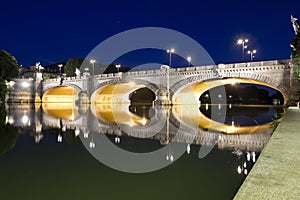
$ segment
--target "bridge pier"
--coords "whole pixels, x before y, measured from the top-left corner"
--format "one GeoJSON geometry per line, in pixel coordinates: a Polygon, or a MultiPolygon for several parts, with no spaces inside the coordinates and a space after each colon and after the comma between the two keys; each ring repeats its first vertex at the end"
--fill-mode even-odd
{"type": "Polygon", "coordinates": [[[170,92],[166,89],[159,89],[156,93],[156,98],[154,102],[155,105],[172,105],[172,103],[170,99],[170,92]]]}

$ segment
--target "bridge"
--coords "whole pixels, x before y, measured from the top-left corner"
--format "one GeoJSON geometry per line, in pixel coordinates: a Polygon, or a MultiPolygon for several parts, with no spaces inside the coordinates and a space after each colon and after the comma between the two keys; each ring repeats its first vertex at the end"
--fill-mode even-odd
{"type": "Polygon", "coordinates": [[[147,88],[155,94],[155,98],[154,103],[162,105],[191,104],[199,104],[199,97],[206,91],[217,86],[235,83],[252,83],[267,86],[277,90],[284,96],[284,105],[288,106],[293,105],[300,100],[300,84],[295,75],[295,71],[298,66],[290,60],[274,60],[270,61],[226,64],[180,68],[171,68],[163,65],[160,69],[154,70],[121,72],[117,73],[93,75],[86,75],[78,77],[72,77],[43,80],[41,78],[33,79],[14,79],[15,84],[10,88],[10,92],[7,98],[7,102],[73,102],[90,103],[94,104],[103,103],[130,103],[130,96],[136,91],[142,88],[147,88]]]}

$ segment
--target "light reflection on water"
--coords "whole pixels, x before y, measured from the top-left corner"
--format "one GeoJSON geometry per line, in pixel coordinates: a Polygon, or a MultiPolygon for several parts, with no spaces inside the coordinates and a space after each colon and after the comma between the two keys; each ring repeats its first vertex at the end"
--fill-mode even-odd
{"type": "MultiPolygon", "coordinates": [[[[1,156],[0,163],[6,163],[0,167],[4,170],[15,169],[5,175],[1,173],[6,181],[10,180],[19,181],[20,170],[15,164],[22,160],[26,166],[39,171],[36,167],[31,167],[38,161],[41,167],[47,170],[48,175],[44,174],[49,181],[49,190],[54,190],[56,178],[50,176],[55,174],[51,168],[60,171],[72,166],[73,170],[65,175],[58,173],[64,179],[62,183],[69,184],[75,180],[71,177],[75,172],[86,173],[87,167],[91,170],[86,177],[81,177],[78,181],[90,181],[86,178],[93,179],[93,182],[104,187],[105,183],[110,182],[109,187],[114,187],[113,183],[120,182],[126,184],[128,178],[141,182],[154,190],[154,184],[168,189],[177,188],[172,183],[177,179],[191,183],[189,187],[183,186],[194,198],[198,197],[199,185],[202,185],[201,194],[205,197],[231,199],[239,186],[251,169],[263,147],[268,141],[273,130],[270,126],[275,116],[284,111],[280,107],[247,107],[222,105],[221,110],[224,106],[228,109],[222,129],[216,125],[221,122],[216,119],[209,121],[210,105],[206,105],[190,107],[186,106],[176,106],[166,109],[161,107],[112,104],[108,105],[100,104],[91,106],[85,105],[79,106],[72,104],[58,104],[50,103],[41,105],[20,104],[6,105],[6,113],[3,106],[0,147],[1,156]],[[160,171],[138,176],[117,172],[102,165],[89,156],[82,146],[78,136],[82,134],[86,140],[90,141],[90,148],[97,148],[97,144],[92,142],[92,135],[105,133],[110,140],[122,149],[134,152],[149,152],[160,148],[173,138],[180,123],[187,127],[199,127],[198,131],[191,144],[186,144],[187,153],[180,159],[168,167],[160,171]],[[166,124],[159,133],[150,137],[142,131],[151,130],[161,118],[166,115],[167,109],[171,113],[169,127],[170,135],[166,135],[166,124]],[[200,147],[211,143],[211,141],[216,141],[216,146],[208,156],[200,160],[197,156],[200,147]],[[219,193],[215,192],[216,188],[222,188],[223,194],[219,196],[219,193]],[[107,171],[107,176],[101,177],[99,171],[107,171]],[[169,178],[161,180],[162,173],[168,174],[169,178]],[[102,133],[96,131],[98,126],[101,126],[102,133]],[[129,135],[124,130],[132,131],[129,135]],[[62,169],[57,168],[56,165],[61,165],[62,169]],[[125,127],[121,131],[119,126],[125,127]],[[96,123],[97,127],[92,126],[96,123]]],[[[105,196],[120,198],[123,195],[133,196],[125,191],[131,188],[126,186],[120,194],[108,195],[111,188],[101,192],[105,196]]],[[[141,191],[136,191],[137,196],[144,194],[140,184],[132,183],[136,189],[141,191]]],[[[36,178],[26,180],[33,184],[39,179],[37,175],[27,172],[36,178]]],[[[175,142],[179,144],[186,143],[186,138],[182,137],[175,142]]],[[[173,160],[171,151],[166,154],[165,160],[173,160]]],[[[154,198],[155,192],[147,192],[149,199],[154,198]]],[[[84,193],[74,192],[78,195],[84,197],[84,193]]],[[[94,196],[98,198],[100,194],[96,192],[94,196]]],[[[156,192],[164,197],[164,192],[156,192]]]]}

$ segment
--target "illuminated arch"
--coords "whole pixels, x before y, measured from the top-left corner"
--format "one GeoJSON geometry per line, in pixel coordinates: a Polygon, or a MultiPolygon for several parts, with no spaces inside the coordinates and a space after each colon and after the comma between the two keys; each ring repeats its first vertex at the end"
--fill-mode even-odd
{"type": "Polygon", "coordinates": [[[102,83],[100,88],[99,86],[94,92],[91,97],[91,103],[94,104],[98,104],[103,103],[101,104],[118,103],[130,103],[130,95],[135,91],[142,88],[147,88],[154,92],[155,93],[158,88],[152,84],[144,81],[138,80],[132,80],[134,81],[126,82],[113,82],[107,85],[104,85],[104,87],[102,83]]]}
{"type": "Polygon", "coordinates": [[[188,84],[180,88],[175,92],[172,95],[172,100],[173,104],[199,104],[199,97],[205,92],[212,88],[224,85],[231,84],[236,84],[243,83],[261,85],[269,87],[278,91],[283,95],[284,100],[284,104],[286,104],[288,98],[287,97],[287,93],[280,88],[279,88],[275,86],[258,80],[247,79],[243,78],[227,78],[225,79],[218,79],[205,81],[197,82],[195,81],[188,84]]]}
{"type": "Polygon", "coordinates": [[[72,103],[76,101],[78,97],[79,91],[79,90],[73,87],[67,86],[56,86],[50,88],[45,92],[44,93],[42,97],[42,102],[45,103],[72,103]]]}

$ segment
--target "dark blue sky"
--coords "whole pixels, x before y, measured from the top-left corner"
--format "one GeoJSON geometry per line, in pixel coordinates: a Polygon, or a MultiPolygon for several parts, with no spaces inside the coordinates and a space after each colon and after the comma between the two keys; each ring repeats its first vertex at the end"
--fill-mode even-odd
{"type": "MultiPolygon", "coordinates": [[[[62,61],[66,61],[69,57],[85,57],[94,47],[107,38],[122,31],[134,28],[150,26],[169,28],[183,33],[191,37],[201,44],[208,52],[216,63],[226,63],[237,62],[241,60],[241,50],[236,44],[236,40],[243,36],[249,38],[251,47],[258,49],[257,60],[288,59],[291,51],[289,44],[294,35],[290,20],[290,14],[300,18],[300,0],[270,1],[195,1],[187,0],[178,2],[174,1],[137,1],[133,0],[127,1],[94,1],[86,0],[81,2],[73,1],[35,1],[31,0],[25,1],[12,1],[2,1],[0,7],[0,48],[8,51],[15,56],[20,64],[27,65],[40,61],[45,65],[62,61]]],[[[167,62],[168,56],[161,62],[167,62]]]]}

